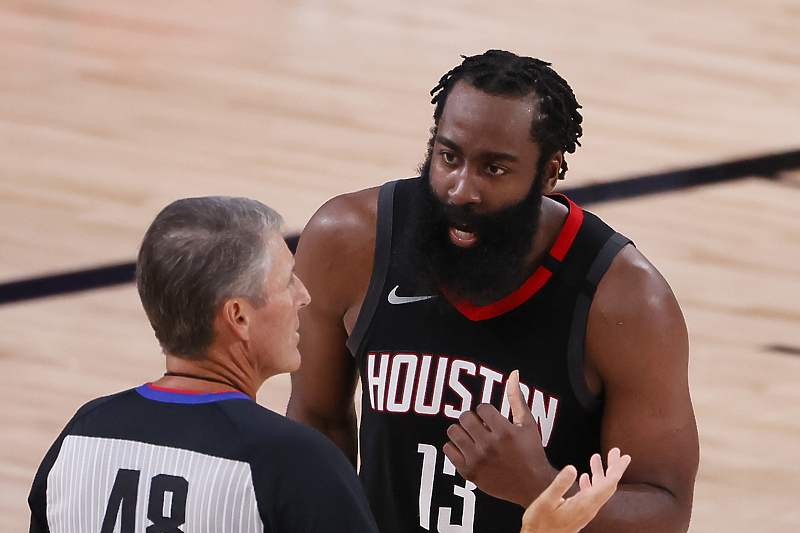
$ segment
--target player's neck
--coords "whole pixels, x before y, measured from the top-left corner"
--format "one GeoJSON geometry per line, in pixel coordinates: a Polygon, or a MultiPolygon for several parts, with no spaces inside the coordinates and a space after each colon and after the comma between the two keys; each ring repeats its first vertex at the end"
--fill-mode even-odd
{"type": "Polygon", "coordinates": [[[545,196],[542,202],[539,224],[533,240],[533,244],[530,251],[526,256],[523,262],[525,266],[520,285],[526,281],[538,268],[549,253],[556,242],[564,226],[570,210],[562,204],[545,196]]]}

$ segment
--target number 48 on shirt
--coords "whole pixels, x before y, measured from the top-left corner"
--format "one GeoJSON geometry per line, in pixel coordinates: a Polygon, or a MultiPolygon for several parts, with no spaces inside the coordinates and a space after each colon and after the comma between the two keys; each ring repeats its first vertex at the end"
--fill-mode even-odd
{"type": "MultiPolygon", "coordinates": [[[[153,524],[146,528],[146,533],[183,533],[179,527],[184,523],[188,490],[188,482],[184,477],[162,474],[158,474],[151,479],[147,508],[147,517],[153,524]]],[[[113,533],[118,519],[120,523],[119,533],[134,533],[139,486],[140,470],[119,469],[112,488],[101,527],[100,533],[113,533]]]]}

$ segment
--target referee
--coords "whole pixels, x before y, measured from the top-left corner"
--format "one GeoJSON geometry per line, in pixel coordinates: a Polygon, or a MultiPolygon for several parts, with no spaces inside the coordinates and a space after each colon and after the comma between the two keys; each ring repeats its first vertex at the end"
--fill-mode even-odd
{"type": "Polygon", "coordinates": [[[354,469],[334,445],[317,431],[270,411],[255,402],[257,390],[269,377],[299,368],[297,311],[310,300],[305,287],[293,273],[293,259],[280,234],[281,218],[274,210],[256,201],[242,198],[207,197],[178,200],[165,208],[154,220],[143,240],[138,256],[136,281],[142,304],[166,357],[166,373],[151,383],[89,402],[78,411],[48,451],[34,479],[29,498],[32,532],[188,532],[192,531],[259,532],[377,532],[376,527],[354,469]]]}

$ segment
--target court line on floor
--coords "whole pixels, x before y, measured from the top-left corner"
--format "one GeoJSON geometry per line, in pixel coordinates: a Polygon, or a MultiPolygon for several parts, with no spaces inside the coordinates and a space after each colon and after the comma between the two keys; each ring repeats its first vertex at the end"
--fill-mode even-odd
{"type": "MultiPolygon", "coordinates": [[[[560,191],[581,206],[673,191],[748,177],[776,178],[783,172],[800,169],[800,149],[685,169],[620,179],[560,191]]],[[[0,284],[0,305],[28,300],[126,284],[134,282],[135,262],[126,262],[76,271],[17,280],[0,284]]],[[[292,252],[296,246],[298,235],[286,236],[286,240],[292,252]]]]}

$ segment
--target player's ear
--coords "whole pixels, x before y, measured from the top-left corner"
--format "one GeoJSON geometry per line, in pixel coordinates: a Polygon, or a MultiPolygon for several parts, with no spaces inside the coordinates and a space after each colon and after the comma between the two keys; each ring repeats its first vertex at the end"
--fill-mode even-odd
{"type": "Polygon", "coordinates": [[[251,318],[249,314],[251,307],[240,298],[230,298],[223,303],[220,311],[218,317],[224,327],[241,340],[249,340],[249,329],[251,322],[251,318]]]}
{"type": "Polygon", "coordinates": [[[556,151],[550,158],[545,165],[544,169],[543,184],[543,194],[547,194],[551,193],[557,184],[559,175],[563,161],[564,154],[560,151],[556,151]]]}

